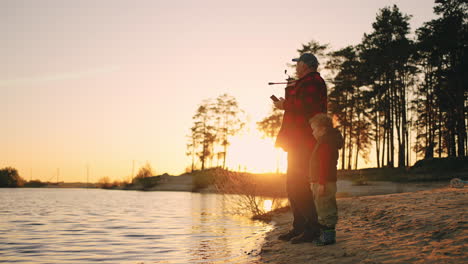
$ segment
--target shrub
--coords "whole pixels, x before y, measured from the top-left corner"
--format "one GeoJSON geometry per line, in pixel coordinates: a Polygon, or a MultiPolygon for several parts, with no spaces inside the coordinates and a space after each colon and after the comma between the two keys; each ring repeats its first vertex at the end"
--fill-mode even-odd
{"type": "Polygon", "coordinates": [[[133,180],[133,184],[134,182],[140,179],[151,177],[155,174],[154,173],[150,164],[148,163],[147,163],[142,167],[140,168],[137,174],[133,180]]]}
{"type": "Polygon", "coordinates": [[[5,167],[7,168],[0,169],[0,187],[20,187],[24,185],[25,181],[19,176],[18,172],[15,168],[9,167],[5,167]]]}
{"type": "Polygon", "coordinates": [[[103,177],[99,179],[97,184],[98,188],[109,189],[112,187],[112,184],[109,177],[105,176],[107,177],[103,177]]]}
{"type": "Polygon", "coordinates": [[[43,182],[42,182],[39,180],[33,180],[26,182],[24,185],[24,187],[37,188],[47,186],[47,183],[43,182]]]}
{"type": "Polygon", "coordinates": [[[160,180],[160,176],[153,176],[153,177],[135,178],[134,182],[133,183],[134,185],[141,186],[142,189],[145,190],[149,189],[156,186],[159,182],[160,180]]]}
{"type": "Polygon", "coordinates": [[[226,171],[226,170],[219,168],[210,168],[212,169],[207,169],[199,171],[195,171],[192,173],[193,185],[193,191],[199,191],[197,190],[203,189],[215,184],[215,181],[220,178],[223,178],[226,171]]]}
{"type": "MultiPolygon", "coordinates": [[[[247,173],[232,172],[224,170],[218,171],[219,175],[216,175],[216,180],[215,182],[217,190],[221,193],[228,194],[237,194],[229,197],[234,201],[232,201],[238,208],[240,213],[241,212],[249,211],[254,217],[260,217],[265,214],[267,209],[264,207],[265,201],[269,200],[271,204],[271,208],[268,210],[273,210],[284,207],[283,199],[277,197],[279,196],[265,196],[266,193],[264,189],[265,185],[265,179],[258,175],[247,173]]],[[[266,184],[266,185],[270,187],[275,185],[266,184]]]]}

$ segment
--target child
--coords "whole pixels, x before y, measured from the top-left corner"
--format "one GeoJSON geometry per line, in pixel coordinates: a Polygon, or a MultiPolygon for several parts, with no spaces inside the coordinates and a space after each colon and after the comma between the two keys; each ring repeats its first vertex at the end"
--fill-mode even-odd
{"type": "Polygon", "coordinates": [[[338,129],[333,128],[332,119],[325,114],[317,114],[309,120],[313,132],[313,136],[318,140],[312,153],[310,160],[310,168],[309,175],[310,187],[312,191],[316,208],[321,231],[320,237],[316,242],[317,245],[326,245],[336,243],[336,237],[335,226],[337,222],[338,215],[337,215],[336,192],[337,189],[336,184],[338,149],[343,148],[343,139],[341,134],[338,129]]]}

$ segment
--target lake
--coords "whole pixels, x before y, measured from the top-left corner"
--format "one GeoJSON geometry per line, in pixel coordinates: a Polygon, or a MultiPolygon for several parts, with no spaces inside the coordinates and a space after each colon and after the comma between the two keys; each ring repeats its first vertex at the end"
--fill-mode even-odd
{"type": "Polygon", "coordinates": [[[18,188],[20,189],[0,189],[0,262],[31,263],[211,263],[255,263],[259,261],[258,253],[265,233],[272,229],[271,225],[252,220],[245,214],[239,213],[232,204],[232,197],[215,194],[204,194],[184,192],[148,192],[90,189],[18,188]]]}

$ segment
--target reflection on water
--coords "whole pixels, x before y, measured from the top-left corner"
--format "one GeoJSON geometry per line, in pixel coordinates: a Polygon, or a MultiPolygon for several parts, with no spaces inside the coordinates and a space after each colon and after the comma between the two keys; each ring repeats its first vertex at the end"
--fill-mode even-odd
{"type": "MultiPolygon", "coordinates": [[[[91,190],[81,189],[27,189],[0,189],[0,262],[38,263],[146,263],[254,263],[258,261],[258,250],[264,234],[272,226],[259,222],[253,222],[247,217],[233,214],[229,197],[213,194],[203,194],[180,192],[148,192],[91,190]]],[[[269,205],[267,199],[264,204],[265,211],[269,205]]]]}

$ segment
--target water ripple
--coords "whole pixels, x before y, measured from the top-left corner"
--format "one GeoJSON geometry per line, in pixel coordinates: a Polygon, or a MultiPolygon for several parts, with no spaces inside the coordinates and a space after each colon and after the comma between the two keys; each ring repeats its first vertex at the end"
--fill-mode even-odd
{"type": "Polygon", "coordinates": [[[250,263],[255,262],[257,254],[247,254],[247,252],[257,252],[262,235],[271,227],[227,212],[232,211],[220,195],[177,192],[139,192],[72,189],[0,189],[0,227],[0,262],[15,263],[139,263],[250,263]]]}

